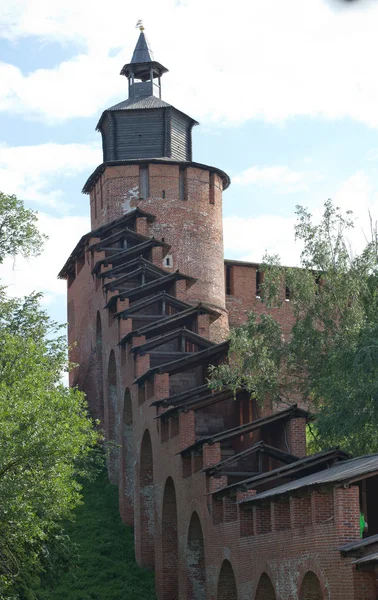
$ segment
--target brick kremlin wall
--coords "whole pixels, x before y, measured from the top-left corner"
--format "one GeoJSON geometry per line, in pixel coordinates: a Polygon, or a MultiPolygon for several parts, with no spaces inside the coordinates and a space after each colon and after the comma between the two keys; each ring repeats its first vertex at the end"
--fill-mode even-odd
{"type": "MultiPolygon", "coordinates": [[[[134,304],[127,298],[117,297],[114,311],[104,307],[119,291],[104,292],[103,285],[111,279],[97,277],[112,269],[110,257],[95,275],[91,274],[95,265],[106,258],[106,251],[91,250],[102,236],[87,236],[70,269],[68,296],[69,343],[73,346],[70,358],[80,365],[70,374],[70,383],[86,391],[92,412],[102,421],[108,442],[108,467],[110,480],[119,487],[120,511],[123,521],[135,527],[135,551],[139,564],[155,570],[158,600],[376,600],[375,575],[359,571],[336,549],[342,544],[359,538],[359,503],[357,486],[342,487],[258,503],[253,501],[255,490],[238,491],[235,495],[219,497],[213,493],[229,484],[227,475],[208,475],[206,469],[219,463],[225,450],[220,443],[205,443],[186,453],[187,448],[198,441],[199,414],[205,414],[205,426],[223,419],[227,430],[231,411],[235,423],[240,424],[239,404],[230,402],[203,413],[190,409],[178,411],[166,419],[161,416],[170,407],[155,403],[172,395],[172,386],[191,381],[187,373],[156,372],[143,385],[133,383],[148,371],[154,359],[152,352],[138,353],[135,348],[146,343],[148,335],[134,335],[124,345],[118,345],[133,329],[133,318],[114,317],[134,304]]],[[[150,257],[152,264],[170,273],[178,270],[197,282],[177,281],[174,291],[178,299],[194,306],[199,302],[220,313],[215,321],[209,312],[197,316],[197,333],[217,344],[228,336],[228,314],[231,326],[243,323],[250,309],[265,312],[264,306],[256,296],[256,265],[226,262],[232,269],[232,293],[226,297],[222,237],[222,185],[219,176],[204,168],[188,168],[185,177],[185,200],[179,200],[179,167],[168,163],[149,166],[149,196],[141,199],[139,164],[107,167],[92,189],[90,199],[93,230],[120,218],[137,207],[154,216],[155,220],[139,215],[135,220],[135,233],[170,245],[154,247],[150,257]],[[172,263],[166,267],[166,256],[171,256],[172,263]]],[[[298,458],[305,453],[305,418],[294,418],[283,423],[286,443],[298,458]]],[[[280,312],[272,312],[287,331],[291,324],[290,303],[286,302],[280,312]]],[[[192,369],[198,385],[198,366],[192,369]]],[[[244,435],[244,447],[250,438],[244,435]]]]}

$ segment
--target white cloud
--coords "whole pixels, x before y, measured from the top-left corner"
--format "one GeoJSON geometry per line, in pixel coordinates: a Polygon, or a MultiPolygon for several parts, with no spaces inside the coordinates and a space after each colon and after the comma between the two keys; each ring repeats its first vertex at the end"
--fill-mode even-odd
{"type": "Polygon", "coordinates": [[[66,295],[66,281],[58,280],[57,275],[82,235],[90,229],[89,219],[85,217],[54,217],[40,212],[38,222],[39,230],[50,236],[40,257],[27,260],[18,257],[15,261],[8,259],[1,265],[0,274],[1,285],[6,285],[10,295],[19,297],[29,294],[34,291],[41,292],[45,295],[43,303],[48,308],[57,300],[64,300],[66,295]]]}
{"type": "Polygon", "coordinates": [[[240,0],[230,3],[225,0],[188,0],[184,2],[141,0],[137,4],[115,0],[104,10],[103,5],[85,0],[11,0],[0,7],[1,35],[11,40],[32,36],[43,41],[57,41],[80,45],[80,54],[53,69],[39,70],[25,76],[15,66],[3,64],[1,70],[0,110],[42,117],[52,122],[78,116],[99,114],[109,103],[126,97],[126,83],[117,75],[124,61],[129,60],[137,37],[133,27],[137,19],[145,15],[148,36],[152,42],[156,59],[170,67],[170,74],[164,77],[164,98],[203,121],[218,125],[239,123],[256,118],[278,122],[301,115],[320,116],[328,118],[350,117],[373,127],[378,127],[378,89],[375,60],[378,49],[378,2],[344,3],[344,10],[333,0],[240,0]],[[117,56],[112,55],[121,48],[117,56]]]}
{"type": "Polygon", "coordinates": [[[320,173],[291,170],[287,165],[277,165],[273,166],[253,166],[238,174],[233,176],[232,180],[234,184],[247,185],[254,184],[260,187],[268,187],[273,188],[276,192],[287,193],[308,190],[310,184],[323,179],[323,177],[320,173]]]}
{"type": "Polygon", "coordinates": [[[0,172],[1,192],[11,194],[15,194],[24,200],[31,201],[46,206],[54,206],[64,210],[64,206],[57,202],[62,194],[61,187],[64,187],[65,179],[86,170],[94,169],[102,161],[100,148],[100,144],[62,144],[49,143],[33,146],[14,146],[0,145],[0,172]]]}
{"type": "MultiPolygon", "coordinates": [[[[272,214],[266,214],[261,216],[248,218],[233,216],[224,218],[224,232],[225,254],[226,258],[235,258],[255,262],[260,262],[265,252],[280,255],[282,264],[298,266],[302,244],[294,241],[294,233],[295,217],[284,217],[272,214]]],[[[364,171],[359,171],[342,183],[335,192],[333,199],[334,204],[344,211],[352,210],[355,223],[354,229],[348,231],[347,236],[352,252],[360,252],[369,238],[370,226],[369,213],[375,222],[378,218],[378,190],[373,184],[369,176],[364,171]]],[[[312,211],[315,221],[319,219],[323,212],[323,205],[317,204],[312,211]]]]}
{"type": "Polygon", "coordinates": [[[289,265],[297,265],[300,251],[299,245],[295,243],[293,234],[294,218],[290,218],[274,215],[260,215],[262,216],[246,218],[233,216],[224,218],[224,232],[225,258],[233,258],[238,257],[239,259],[254,262],[260,262],[265,252],[272,254],[279,254],[283,263],[289,265]]]}

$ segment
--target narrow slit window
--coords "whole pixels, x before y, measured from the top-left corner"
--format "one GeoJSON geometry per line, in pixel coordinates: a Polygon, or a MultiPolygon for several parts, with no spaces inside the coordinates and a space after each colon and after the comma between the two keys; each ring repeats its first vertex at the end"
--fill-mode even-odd
{"type": "Polygon", "coordinates": [[[103,207],[103,177],[101,174],[100,181],[100,202],[101,210],[103,207]]]}
{"type": "Polygon", "coordinates": [[[184,169],[180,169],[179,174],[179,196],[180,200],[185,200],[187,199],[186,188],[186,170],[184,169]]]}
{"type": "Polygon", "coordinates": [[[289,287],[286,284],[285,286],[285,300],[288,301],[290,300],[290,296],[291,296],[289,287]]]}
{"type": "Polygon", "coordinates": [[[256,296],[259,297],[261,296],[261,290],[262,278],[262,274],[259,269],[256,269],[256,296]]]}
{"type": "Polygon", "coordinates": [[[148,165],[140,165],[139,170],[139,176],[140,198],[144,199],[148,197],[149,195],[149,178],[148,165]]]}
{"type": "Polygon", "coordinates": [[[162,198],[165,199],[166,198],[166,194],[165,190],[162,190],[162,198]]]}
{"type": "Polygon", "coordinates": [[[226,295],[233,295],[232,275],[232,266],[228,265],[226,267],[226,295]]]}
{"type": "Polygon", "coordinates": [[[209,190],[209,203],[213,205],[215,204],[215,177],[213,173],[211,175],[210,173],[209,190]]]}

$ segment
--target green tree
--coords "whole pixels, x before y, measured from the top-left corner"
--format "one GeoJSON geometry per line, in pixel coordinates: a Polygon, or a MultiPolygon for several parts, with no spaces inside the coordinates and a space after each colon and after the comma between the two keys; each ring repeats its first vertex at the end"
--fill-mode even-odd
{"type": "Polygon", "coordinates": [[[376,227],[371,227],[371,236],[361,253],[354,253],[348,245],[347,234],[354,224],[351,212],[344,214],[329,201],[325,205],[322,219],[315,225],[311,215],[304,207],[297,207],[296,238],[303,243],[300,268],[282,267],[278,256],[266,256],[261,267],[264,277],[262,295],[267,307],[281,307],[285,299],[285,286],[289,291],[294,323],[291,334],[283,337],[279,326],[269,314],[260,319],[254,314],[250,315],[247,324],[231,332],[230,362],[212,370],[210,386],[216,388],[226,385],[235,390],[239,387],[245,388],[260,402],[290,400],[300,397],[317,414],[312,443],[313,450],[338,445],[356,454],[378,451],[378,237],[376,227]]]}
{"type": "Polygon", "coordinates": [[[18,255],[28,258],[40,254],[46,237],[39,232],[37,226],[37,214],[33,211],[24,207],[23,202],[17,199],[16,195],[7,195],[0,192],[0,265],[8,255],[15,257],[18,255]]]}
{"type": "MultiPolygon", "coordinates": [[[[8,297],[5,288],[0,288],[0,565],[0,597],[5,600],[31,600],[35,598],[41,572],[51,570],[55,575],[70,562],[71,546],[59,523],[70,516],[73,510],[81,501],[79,477],[90,474],[95,457],[94,450],[98,441],[98,436],[88,415],[84,394],[76,389],[66,388],[62,382],[62,373],[68,368],[66,339],[61,329],[40,307],[40,295],[34,294],[23,299],[8,297]]],[[[40,253],[42,239],[34,225],[35,215],[25,209],[17,199],[0,195],[3,227],[0,240],[1,261],[6,255],[20,253],[27,257],[40,253]],[[20,223],[16,220],[20,208],[20,223]]]]}

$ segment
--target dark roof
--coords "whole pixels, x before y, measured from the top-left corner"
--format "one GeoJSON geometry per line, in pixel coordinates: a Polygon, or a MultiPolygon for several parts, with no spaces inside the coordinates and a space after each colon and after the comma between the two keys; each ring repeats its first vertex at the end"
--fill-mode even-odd
{"type": "Polygon", "coordinates": [[[214,492],[215,495],[225,495],[234,494],[240,489],[244,490],[251,489],[255,489],[261,486],[271,485],[272,482],[284,479],[297,479],[304,476],[308,476],[309,472],[319,471],[338,461],[348,459],[349,455],[337,448],[324,451],[308,456],[306,456],[291,464],[279,467],[247,479],[242,482],[226,486],[218,491],[214,492]]]}
{"type": "Polygon", "coordinates": [[[173,273],[168,273],[164,276],[160,276],[149,282],[130,289],[123,290],[118,294],[111,297],[104,308],[108,308],[112,305],[119,299],[123,299],[127,298],[132,299],[133,297],[137,298],[141,298],[162,289],[171,287],[177,280],[186,280],[188,286],[192,285],[196,280],[188,276],[181,273],[178,270],[173,273]]]}
{"type": "Polygon", "coordinates": [[[171,105],[155,96],[148,96],[144,97],[130,98],[116,104],[111,107],[106,109],[107,111],[128,110],[139,110],[170,107],[171,105]]]}
{"type": "Polygon", "coordinates": [[[139,63],[150,62],[154,60],[152,51],[149,44],[147,39],[143,31],[141,31],[137,42],[134,50],[132,58],[130,62],[131,64],[135,63],[139,63]]]}
{"type": "Polygon", "coordinates": [[[158,246],[165,247],[167,252],[170,248],[170,246],[154,238],[147,238],[146,240],[129,248],[120,251],[113,255],[97,261],[92,271],[92,274],[96,274],[100,269],[101,265],[107,265],[115,263],[119,265],[119,260],[122,263],[128,261],[131,257],[135,257],[149,250],[153,247],[158,246]]]}
{"type": "Polygon", "coordinates": [[[193,343],[201,346],[207,348],[215,345],[214,343],[203,337],[189,330],[184,327],[181,327],[170,332],[166,334],[152,338],[142,344],[132,347],[130,351],[136,354],[144,354],[150,350],[161,345],[163,345],[176,338],[182,336],[188,339],[193,343]]]}
{"type": "Polygon", "coordinates": [[[139,302],[134,303],[133,305],[117,314],[118,316],[122,316],[122,318],[128,318],[128,316],[149,305],[161,300],[165,299],[168,304],[175,306],[184,310],[191,308],[191,305],[177,299],[176,297],[172,296],[163,290],[162,292],[139,302]]]}
{"type": "Polygon", "coordinates": [[[193,397],[193,396],[197,398],[201,396],[205,393],[206,395],[212,392],[206,384],[200,386],[186,390],[177,394],[161,399],[156,400],[152,402],[151,406],[171,406],[177,403],[181,403],[182,400],[186,400],[193,397]]]}
{"type": "Polygon", "coordinates": [[[252,268],[258,269],[260,267],[259,263],[243,261],[239,260],[228,259],[224,259],[224,261],[225,265],[230,266],[238,266],[252,268]]]}
{"type": "MultiPolygon", "coordinates": [[[[153,322],[130,332],[123,337],[118,345],[122,345],[128,341],[131,337],[144,335],[147,337],[153,337],[173,328],[181,325],[189,319],[198,314],[208,314],[214,316],[216,320],[221,315],[201,302],[199,304],[172,315],[170,315],[162,319],[153,322]]],[[[123,311],[122,311],[116,315],[118,316],[122,316],[123,311]]]]}
{"type": "MultiPolygon", "coordinates": [[[[218,168],[194,162],[177,160],[166,157],[160,158],[133,159],[113,161],[107,161],[98,166],[88,179],[82,190],[83,193],[88,194],[108,165],[109,166],[115,166],[139,164],[172,164],[185,167],[185,166],[207,170],[218,175],[222,180],[224,190],[228,188],[231,182],[229,176],[223,171],[218,168]]],[[[99,122],[100,125],[102,117],[99,122]]]]}
{"type": "MultiPolygon", "coordinates": [[[[143,257],[142,253],[129,261],[128,261],[106,271],[102,273],[98,273],[97,275],[99,278],[108,279],[116,278],[134,269],[135,265],[144,266],[142,265],[147,265],[151,266],[152,264],[151,262],[143,257]]],[[[162,274],[166,274],[166,270],[161,269],[162,274]]],[[[161,268],[154,265],[157,270],[161,268]]]]}
{"type": "Polygon", "coordinates": [[[118,290],[116,289],[122,290],[122,285],[130,279],[134,278],[140,274],[147,273],[152,277],[158,278],[167,275],[167,272],[164,272],[163,269],[155,268],[151,262],[150,265],[143,264],[139,266],[135,269],[122,274],[118,278],[113,278],[108,282],[103,285],[105,291],[112,290],[110,291],[118,290]]]}
{"type": "MultiPolygon", "coordinates": [[[[151,94],[150,96],[131,98],[126,99],[104,110],[96,126],[96,131],[101,131],[101,125],[106,114],[109,112],[137,110],[150,110],[170,108],[191,121],[191,127],[198,125],[200,124],[190,116],[174,107],[170,104],[151,94]]],[[[156,157],[162,160],[173,162],[176,160],[168,157],[156,157]]],[[[144,159],[128,159],[134,162],[144,159]]],[[[156,159],[151,159],[152,161],[156,159]]]]}
{"type": "MultiPolygon", "coordinates": [[[[169,418],[173,413],[183,409],[196,411],[201,409],[226,400],[233,399],[238,396],[240,392],[235,393],[228,389],[224,389],[217,391],[210,390],[207,384],[191,389],[176,395],[160,400],[155,401],[152,405],[159,405],[168,406],[167,410],[159,414],[156,418],[169,418]]],[[[241,390],[241,393],[247,394],[246,390],[241,390]]]]}
{"type": "Polygon", "coordinates": [[[106,234],[114,228],[119,227],[138,217],[147,217],[148,222],[153,222],[156,218],[155,216],[140,209],[136,208],[119,218],[97,228],[83,235],[77,244],[59,273],[58,278],[64,279],[77,258],[83,250],[86,242],[91,238],[101,237],[106,234]]]}
{"type": "Polygon", "coordinates": [[[227,352],[230,343],[226,341],[195,353],[187,357],[182,358],[151,368],[133,382],[139,385],[143,384],[145,380],[149,379],[157,373],[168,373],[173,374],[181,372],[205,362],[208,360],[213,359],[219,355],[227,352]]]}
{"type": "Polygon", "coordinates": [[[291,454],[264,443],[262,440],[249,448],[222,461],[209,467],[203,469],[208,475],[212,475],[223,470],[227,467],[252,454],[260,452],[286,463],[292,463],[297,462],[299,458],[291,454]]]}
{"type": "Polygon", "coordinates": [[[372,473],[378,472],[378,454],[375,454],[342,461],[326,469],[298,479],[258,494],[253,498],[242,501],[245,502],[256,502],[269,499],[273,497],[286,495],[305,488],[316,487],[344,482],[357,481],[372,473]]]}
{"type": "Polygon", "coordinates": [[[363,564],[374,563],[378,563],[378,551],[377,553],[373,553],[358,559],[354,560],[351,564],[358,564],[356,565],[363,564]]]}
{"type": "Polygon", "coordinates": [[[344,554],[353,553],[354,551],[362,549],[366,547],[374,544],[378,544],[378,534],[362,539],[357,540],[339,547],[338,550],[344,554]]]}
{"type": "Polygon", "coordinates": [[[298,417],[307,418],[309,417],[309,413],[300,408],[295,404],[284,410],[239,426],[238,427],[229,429],[216,434],[199,439],[193,444],[181,451],[181,454],[185,454],[205,444],[211,444],[231,439],[235,437],[239,437],[255,430],[263,428],[270,425],[276,421],[298,417]]]}

